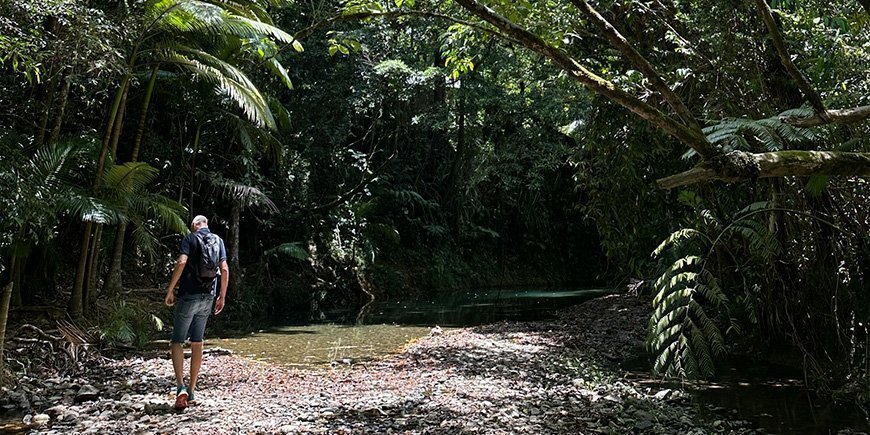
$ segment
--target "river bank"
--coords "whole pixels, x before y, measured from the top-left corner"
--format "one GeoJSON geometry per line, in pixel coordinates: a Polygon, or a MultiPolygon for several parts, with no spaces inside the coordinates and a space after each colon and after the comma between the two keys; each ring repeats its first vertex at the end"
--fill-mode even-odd
{"type": "Polygon", "coordinates": [[[435,328],[426,336],[410,342],[394,356],[368,362],[340,361],[327,369],[297,369],[253,360],[218,350],[206,353],[196,403],[181,414],[171,409],[174,376],[165,350],[102,359],[74,378],[21,379],[18,389],[5,391],[2,399],[7,406],[26,399],[29,403],[28,432],[41,434],[72,433],[502,433],[556,434],[567,433],[756,433],[747,421],[733,421],[727,413],[718,418],[698,418],[698,408],[680,391],[625,377],[618,363],[635,357],[642,346],[649,302],[627,295],[613,295],[589,301],[561,312],[556,320],[529,322],[502,322],[483,326],[445,331],[435,328]]]}

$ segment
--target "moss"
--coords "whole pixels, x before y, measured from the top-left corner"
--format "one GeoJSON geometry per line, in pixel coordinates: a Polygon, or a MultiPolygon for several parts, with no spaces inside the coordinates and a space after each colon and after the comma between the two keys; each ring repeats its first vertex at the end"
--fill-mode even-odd
{"type": "Polygon", "coordinates": [[[759,176],[761,169],[759,163],[752,154],[741,151],[733,151],[725,154],[721,154],[711,158],[708,162],[709,166],[724,177],[736,180],[743,179],[754,179],[759,176]]]}

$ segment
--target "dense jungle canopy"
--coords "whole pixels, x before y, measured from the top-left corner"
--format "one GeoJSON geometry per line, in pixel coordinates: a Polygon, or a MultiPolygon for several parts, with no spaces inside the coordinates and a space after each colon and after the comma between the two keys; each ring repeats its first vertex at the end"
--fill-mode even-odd
{"type": "Polygon", "coordinates": [[[122,305],[130,288],[165,288],[179,243],[193,215],[208,215],[211,228],[226,240],[232,272],[225,324],[241,330],[288,320],[317,320],[327,308],[362,306],[372,298],[387,299],[492,286],[609,285],[650,295],[654,306],[647,344],[656,373],[699,378],[714,373],[718,359],[734,351],[796,361],[820,388],[850,388],[870,398],[870,296],[867,280],[870,269],[870,4],[867,0],[808,2],[792,0],[491,1],[475,0],[23,0],[0,2],[0,231],[0,332],[9,317],[35,307],[98,326],[109,339],[134,342],[151,331],[146,308],[122,305]]]}

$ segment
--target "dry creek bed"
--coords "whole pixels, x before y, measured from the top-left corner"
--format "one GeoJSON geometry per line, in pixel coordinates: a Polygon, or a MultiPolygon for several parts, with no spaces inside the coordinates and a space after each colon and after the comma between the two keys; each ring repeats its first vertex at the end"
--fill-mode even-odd
{"type": "Polygon", "coordinates": [[[252,360],[218,350],[206,353],[196,403],[180,414],[172,409],[174,380],[166,351],[98,359],[75,378],[20,378],[16,389],[6,389],[0,396],[0,406],[11,412],[25,412],[26,433],[45,434],[74,433],[150,434],[155,433],[225,434],[272,433],[358,434],[452,434],[459,433],[510,434],[676,433],[681,434],[724,433],[762,433],[747,422],[733,420],[723,409],[721,418],[701,420],[696,414],[697,407],[684,393],[626,377],[618,363],[635,356],[642,346],[649,301],[626,295],[613,295],[592,300],[561,312],[556,320],[532,322],[510,322],[432,333],[407,345],[401,352],[380,360],[319,370],[292,369],[252,360]]]}

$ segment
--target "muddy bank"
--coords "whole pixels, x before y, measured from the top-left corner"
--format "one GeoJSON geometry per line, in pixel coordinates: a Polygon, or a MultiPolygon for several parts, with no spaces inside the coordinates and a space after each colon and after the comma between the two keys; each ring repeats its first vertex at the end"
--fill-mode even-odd
{"type": "Polygon", "coordinates": [[[411,433],[561,434],[566,433],[753,433],[747,422],[696,418],[695,407],[680,391],[660,389],[625,378],[617,363],[635,356],[642,344],[649,303],[630,296],[616,295],[595,299],[562,312],[557,320],[534,322],[505,322],[444,332],[437,330],[407,345],[399,354],[381,360],[359,364],[339,364],[324,370],[290,369],[218,351],[206,354],[196,403],[181,414],[171,409],[174,387],[171,365],[165,352],[101,360],[77,378],[24,378],[16,390],[3,392],[4,405],[13,406],[23,398],[29,402],[27,421],[30,433],[411,433]]]}

